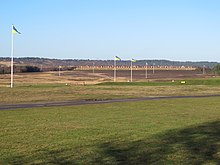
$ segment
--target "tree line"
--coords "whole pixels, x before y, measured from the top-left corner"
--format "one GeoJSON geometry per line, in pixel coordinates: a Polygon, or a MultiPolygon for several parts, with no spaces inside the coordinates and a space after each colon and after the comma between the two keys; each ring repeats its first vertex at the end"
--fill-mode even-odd
{"type": "MultiPolygon", "coordinates": [[[[28,57],[25,57],[21,58],[14,58],[15,63],[18,65],[27,65],[36,66],[40,67],[41,65],[46,66],[92,66],[93,64],[97,66],[110,66],[114,65],[114,60],[100,60],[80,59],[52,59],[46,58],[28,57]]],[[[198,61],[199,62],[184,61],[180,61],[160,60],[142,60],[134,59],[138,61],[134,64],[140,66],[145,66],[147,62],[148,66],[152,65],[165,66],[184,66],[201,67],[205,66],[207,68],[212,68],[219,64],[218,62],[198,61]]],[[[122,59],[122,61],[117,61],[117,65],[120,66],[130,66],[130,60],[128,59],[122,59]]],[[[6,58],[0,57],[0,63],[3,62],[10,62],[10,58],[6,58]]]]}

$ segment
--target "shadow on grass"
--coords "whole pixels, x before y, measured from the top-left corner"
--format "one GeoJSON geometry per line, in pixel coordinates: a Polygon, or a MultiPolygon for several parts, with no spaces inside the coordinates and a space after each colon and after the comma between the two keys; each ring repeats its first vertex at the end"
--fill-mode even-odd
{"type": "Polygon", "coordinates": [[[205,124],[180,130],[174,130],[167,132],[163,134],[156,135],[150,138],[130,142],[126,141],[122,142],[117,140],[105,143],[99,144],[95,146],[96,150],[92,153],[80,158],[75,157],[75,153],[78,152],[73,149],[49,151],[45,150],[36,153],[37,158],[35,157],[33,161],[29,156],[25,157],[17,157],[11,158],[7,162],[10,164],[62,164],[70,165],[71,164],[119,164],[117,165],[128,164],[220,164],[220,121],[215,121],[217,122],[205,123],[205,124]]]}
{"type": "Polygon", "coordinates": [[[94,163],[99,164],[165,164],[207,164],[211,163],[216,164],[220,164],[220,123],[218,120],[217,122],[207,123],[199,126],[187,128],[182,130],[173,130],[163,134],[147,139],[133,142],[129,143],[118,143],[117,141],[113,142],[103,143],[100,147],[102,152],[100,157],[96,159],[94,163]]]}

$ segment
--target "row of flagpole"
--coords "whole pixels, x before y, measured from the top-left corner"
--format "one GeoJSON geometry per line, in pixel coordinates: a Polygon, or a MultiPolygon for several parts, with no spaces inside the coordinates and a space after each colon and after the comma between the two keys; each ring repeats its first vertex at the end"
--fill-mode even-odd
{"type": "MultiPolygon", "coordinates": [[[[114,63],[114,82],[118,81],[117,80],[116,76],[117,77],[116,72],[117,68],[116,70],[117,66],[116,68],[117,64],[116,61],[122,61],[120,60],[122,59],[117,56],[115,56],[114,63]]],[[[134,81],[133,80],[133,62],[137,62],[136,61],[135,59],[131,59],[131,73],[130,82],[134,81]]],[[[147,77],[147,68],[148,64],[146,62],[146,79],[147,77]]]]}
{"type": "MultiPolygon", "coordinates": [[[[11,34],[12,32],[11,41],[12,39],[11,44],[11,78],[10,87],[13,88],[13,80],[14,68],[13,63],[14,65],[14,34],[22,34],[14,27],[16,26],[12,25],[12,29],[11,34]]],[[[114,63],[114,82],[116,82],[116,77],[117,77],[116,72],[117,68],[116,70],[116,65],[117,65],[116,61],[122,61],[120,60],[122,59],[117,56],[115,56],[114,63]]],[[[133,62],[137,62],[135,61],[137,60],[131,59],[131,80],[130,80],[132,83],[133,79],[133,69],[132,71],[133,65],[132,66],[133,62]]],[[[147,77],[147,62],[146,64],[146,79],[147,77]]],[[[61,68],[59,65],[59,77],[60,75],[60,68],[61,68]]],[[[93,72],[94,74],[94,69],[93,72]]]]}

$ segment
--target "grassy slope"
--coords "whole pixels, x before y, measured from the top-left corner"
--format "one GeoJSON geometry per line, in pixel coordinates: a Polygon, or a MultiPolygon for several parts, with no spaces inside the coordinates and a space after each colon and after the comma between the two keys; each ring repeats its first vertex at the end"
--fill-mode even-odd
{"type": "Polygon", "coordinates": [[[47,108],[25,110],[7,111],[0,111],[0,164],[71,164],[135,164],[173,164],[195,164],[216,163],[220,161],[219,148],[220,140],[219,136],[220,132],[220,98],[203,98],[199,99],[180,99],[149,101],[126,103],[120,103],[69,107],[47,108]]]}
{"type": "Polygon", "coordinates": [[[220,94],[220,79],[216,79],[202,80],[194,79],[196,80],[187,80],[186,83],[181,85],[179,81],[173,82],[150,82],[122,83],[105,83],[97,85],[75,86],[76,85],[67,86],[64,84],[41,84],[23,85],[17,86],[13,89],[7,88],[1,88],[0,93],[1,98],[0,100],[0,104],[25,103],[23,102],[37,102],[60,101],[70,100],[93,99],[102,99],[125,98],[145,97],[152,96],[159,96],[182,95],[195,95],[220,94]]]}

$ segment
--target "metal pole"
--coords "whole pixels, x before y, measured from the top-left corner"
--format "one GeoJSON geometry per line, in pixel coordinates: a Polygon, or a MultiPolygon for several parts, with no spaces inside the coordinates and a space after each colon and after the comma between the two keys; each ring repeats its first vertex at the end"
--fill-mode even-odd
{"type": "Polygon", "coordinates": [[[116,82],[116,60],[114,60],[114,82],[116,82]]]}
{"type": "Polygon", "coordinates": [[[205,74],[205,65],[203,65],[203,74],[205,74]]]}
{"type": "Polygon", "coordinates": [[[132,59],[131,61],[131,83],[132,81],[132,75],[133,77],[132,72],[132,66],[133,68],[132,63],[132,59]]]}
{"type": "Polygon", "coordinates": [[[10,87],[13,88],[13,71],[14,73],[13,66],[13,61],[14,47],[14,36],[12,31],[13,30],[13,24],[12,26],[12,30],[11,30],[12,36],[11,49],[11,80],[10,87]]]}
{"type": "Polygon", "coordinates": [[[94,73],[94,67],[95,63],[93,61],[93,75],[94,73]]]}
{"type": "Polygon", "coordinates": [[[153,63],[153,75],[155,72],[155,67],[154,69],[155,63],[153,63]]]}
{"type": "Polygon", "coordinates": [[[60,75],[60,70],[61,66],[59,66],[59,77],[60,75]]]}
{"type": "Polygon", "coordinates": [[[148,69],[147,71],[148,68],[147,67],[148,67],[148,63],[146,63],[146,71],[145,77],[147,80],[148,76],[148,72],[147,74],[148,69]]]}

